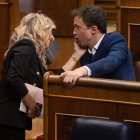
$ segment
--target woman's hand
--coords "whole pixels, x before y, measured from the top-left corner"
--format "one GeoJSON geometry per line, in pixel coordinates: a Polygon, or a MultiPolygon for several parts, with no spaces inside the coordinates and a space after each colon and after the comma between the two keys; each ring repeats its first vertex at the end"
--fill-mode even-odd
{"type": "Polygon", "coordinates": [[[40,114],[40,109],[35,101],[29,93],[25,95],[22,100],[23,102],[27,107],[27,116],[31,118],[34,118],[39,116],[40,114]]]}
{"type": "Polygon", "coordinates": [[[76,65],[79,60],[84,54],[87,50],[88,49],[84,49],[80,48],[76,42],[75,40],[74,45],[74,50],[72,55],[68,60],[63,67],[62,67],[64,71],[69,71],[73,70],[73,69],[76,65]]]}
{"type": "Polygon", "coordinates": [[[83,56],[87,50],[88,49],[84,49],[79,46],[78,45],[75,40],[74,45],[74,50],[73,55],[77,56],[77,57],[81,58],[81,56],[83,56]]]}

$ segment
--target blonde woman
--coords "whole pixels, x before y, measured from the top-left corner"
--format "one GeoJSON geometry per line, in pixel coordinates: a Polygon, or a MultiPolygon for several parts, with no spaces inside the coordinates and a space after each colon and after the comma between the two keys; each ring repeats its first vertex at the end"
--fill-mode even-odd
{"type": "Polygon", "coordinates": [[[54,39],[52,33],[52,29],[56,28],[54,22],[48,17],[43,14],[35,13],[31,13],[23,17],[19,25],[14,31],[10,39],[9,47],[4,56],[3,70],[2,74],[0,100],[0,139],[7,140],[25,140],[25,129],[30,130],[32,126],[31,119],[39,115],[39,110],[35,101],[29,94],[28,90],[24,83],[28,83],[36,86],[42,89],[42,80],[43,76],[47,69],[47,56],[45,50],[49,45],[50,41],[54,39]],[[27,114],[19,111],[21,99],[28,108],[27,114]]]}

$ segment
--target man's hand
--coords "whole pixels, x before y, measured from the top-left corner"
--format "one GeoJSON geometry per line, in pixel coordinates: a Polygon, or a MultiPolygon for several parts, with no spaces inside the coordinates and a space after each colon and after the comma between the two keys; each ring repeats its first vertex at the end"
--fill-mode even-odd
{"type": "Polygon", "coordinates": [[[78,68],[72,71],[67,71],[61,74],[60,77],[63,81],[65,86],[69,87],[73,87],[78,79],[81,77],[87,76],[88,74],[87,70],[85,69],[87,68],[81,67],[79,68],[78,68]]]}

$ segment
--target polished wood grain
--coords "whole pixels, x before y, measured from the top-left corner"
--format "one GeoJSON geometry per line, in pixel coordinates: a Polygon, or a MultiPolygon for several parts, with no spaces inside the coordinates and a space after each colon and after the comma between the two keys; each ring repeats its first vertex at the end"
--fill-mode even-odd
{"type": "MultiPolygon", "coordinates": [[[[138,82],[126,81],[114,80],[94,78],[80,78],[77,83],[73,88],[68,88],[64,86],[59,76],[51,74],[46,73],[44,77],[44,101],[45,105],[44,114],[44,134],[46,139],[51,140],[67,140],[70,136],[70,132],[73,122],[76,117],[82,117],[80,116],[89,117],[100,117],[115,120],[127,121],[135,123],[136,129],[139,132],[140,118],[140,83],[138,82]],[[64,128],[68,128],[65,131],[64,128]],[[61,125],[64,124],[64,126],[61,125]]],[[[137,132],[137,140],[140,138],[140,134],[137,132]]]]}
{"type": "Polygon", "coordinates": [[[20,11],[19,6],[19,0],[9,0],[9,5],[10,3],[9,10],[9,32],[11,37],[11,34],[13,31],[16,26],[17,28],[17,24],[18,26],[23,16],[27,15],[26,14],[20,11]]]}
{"type": "Polygon", "coordinates": [[[138,0],[116,0],[117,6],[123,6],[136,7],[140,7],[140,1],[138,0]]]}
{"type": "Polygon", "coordinates": [[[45,13],[54,20],[58,28],[54,32],[55,36],[72,36],[73,24],[73,18],[70,13],[72,9],[76,8],[77,6],[78,8],[78,1],[76,0],[68,0],[64,2],[63,0],[59,0],[59,4],[55,4],[57,3],[56,0],[50,0],[52,1],[47,0],[43,2],[42,1],[38,1],[39,4],[38,9],[42,10],[45,13]]]}
{"type": "Polygon", "coordinates": [[[137,24],[140,23],[140,19],[137,17],[139,17],[140,7],[140,1],[138,0],[133,1],[131,0],[116,0],[117,12],[117,31],[121,32],[126,38],[127,40],[128,38],[128,25],[129,23],[133,23],[137,24]]]}
{"type": "MultiPolygon", "coordinates": [[[[117,10],[117,31],[118,31],[127,39],[128,43],[128,45],[132,53],[134,66],[135,68],[136,66],[137,61],[140,61],[140,48],[139,44],[140,42],[138,36],[139,36],[140,28],[140,18],[137,17],[139,17],[140,9],[140,1],[138,0],[133,1],[131,0],[116,0],[117,10]]],[[[137,76],[137,73],[136,74],[137,76]]]]}
{"type": "MultiPolygon", "coordinates": [[[[9,6],[8,2],[3,0],[3,1],[1,0],[0,3],[0,11],[1,15],[0,20],[0,71],[2,70],[3,58],[4,53],[6,50],[8,46],[9,34],[9,29],[8,31],[9,25],[9,11],[8,13],[9,6]]],[[[1,73],[0,76],[1,78],[1,73]]]]}
{"type": "Polygon", "coordinates": [[[93,5],[94,4],[94,0],[78,0],[78,7],[89,5],[93,5]]]}
{"type": "Polygon", "coordinates": [[[138,38],[140,31],[140,22],[139,24],[137,23],[128,23],[128,44],[130,49],[132,53],[134,64],[138,61],[140,61],[140,44],[139,46],[140,43],[140,39],[138,38]]]}
{"type": "Polygon", "coordinates": [[[94,4],[97,6],[101,7],[102,8],[107,12],[109,22],[111,20],[112,21],[116,21],[116,15],[117,11],[116,6],[116,0],[94,0],[94,4]]]}

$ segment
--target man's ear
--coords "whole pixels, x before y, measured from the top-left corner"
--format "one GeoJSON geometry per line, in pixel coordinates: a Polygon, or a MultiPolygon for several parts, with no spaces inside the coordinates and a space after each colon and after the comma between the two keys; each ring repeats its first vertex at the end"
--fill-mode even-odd
{"type": "Polygon", "coordinates": [[[93,25],[92,27],[91,25],[91,30],[93,34],[95,34],[97,30],[97,26],[93,25]]]}

